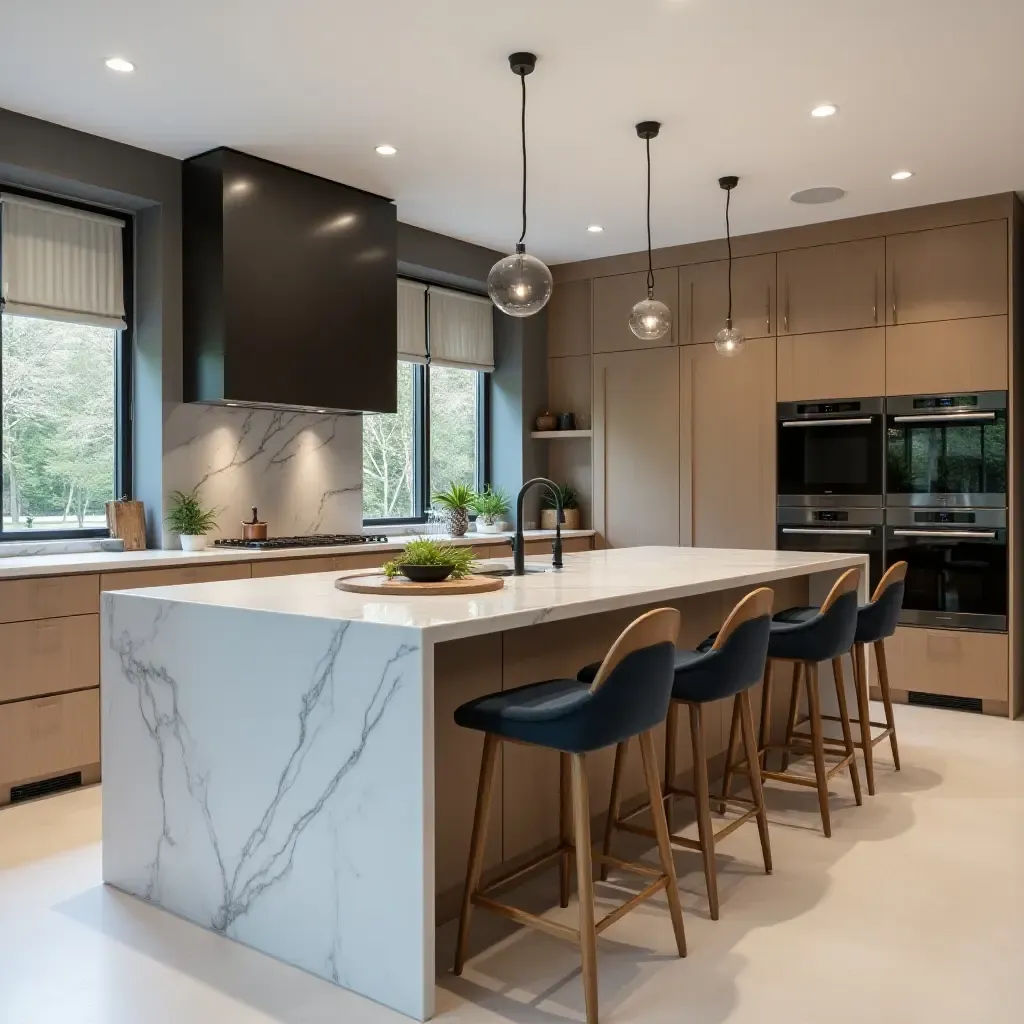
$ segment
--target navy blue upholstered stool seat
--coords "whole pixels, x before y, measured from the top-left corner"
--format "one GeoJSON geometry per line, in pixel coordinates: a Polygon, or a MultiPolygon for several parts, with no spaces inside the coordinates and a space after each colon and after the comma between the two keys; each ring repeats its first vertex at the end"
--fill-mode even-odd
{"type": "MultiPolygon", "coordinates": [[[[671,823],[672,798],[680,795],[696,799],[699,840],[671,834],[670,839],[673,845],[702,852],[712,920],[720,917],[715,854],[716,842],[746,822],[757,819],[766,874],[772,870],[769,834],[762,796],[761,777],[749,692],[762,678],[768,650],[773,592],[766,587],[751,592],[732,610],[721,630],[697,649],[675,651],[672,700],[667,719],[665,758],[666,771],[661,793],[671,823]],[[704,728],[704,707],[711,702],[735,697],[746,751],[751,800],[737,800],[742,812],[716,834],[712,824],[704,728]],[[679,711],[682,705],[688,706],[694,766],[694,790],[680,788],[676,783],[676,746],[679,711]]],[[[617,746],[603,852],[610,856],[613,834],[619,830],[653,837],[654,831],[632,823],[634,818],[651,807],[650,801],[620,818],[621,789],[628,744],[626,740],[617,746]]],[[[581,670],[577,678],[585,683],[595,677],[599,666],[591,665],[581,670]]]]}
{"type": "Polygon", "coordinates": [[[661,800],[652,730],[666,719],[673,686],[675,641],[679,631],[680,613],[668,607],[643,614],[622,632],[588,683],[567,679],[553,679],[475,698],[455,710],[455,723],[484,733],[484,745],[467,874],[453,971],[460,975],[465,963],[472,910],[475,905],[580,944],[588,1024],[598,1024],[596,934],[623,914],[622,906],[595,923],[592,854],[586,760],[590,753],[639,737],[662,869],[601,857],[600,861],[653,878],[641,894],[627,905],[629,909],[665,890],[679,955],[686,956],[684,926],[667,825],[661,800]],[[498,749],[502,740],[525,743],[560,751],[561,838],[557,848],[483,889],[480,884],[498,749]],[[576,857],[579,897],[579,926],[577,930],[499,902],[488,895],[494,888],[554,860],[559,860],[561,906],[568,907],[571,858],[576,857]]]}
{"type": "MultiPolygon", "coordinates": [[[[887,738],[890,742],[895,769],[901,769],[886,659],[885,640],[894,634],[898,624],[904,595],[907,563],[901,560],[891,566],[877,585],[870,602],[858,608],[856,631],[851,655],[858,708],[857,717],[850,720],[859,729],[855,746],[863,752],[867,785],[869,795],[875,795],[874,747],[887,738]],[[869,691],[866,667],[866,647],[869,643],[874,647],[878,669],[878,684],[885,715],[885,723],[869,721],[869,691]]],[[[796,623],[810,621],[818,612],[818,608],[798,607],[781,611],[775,618],[777,622],[796,623]]],[[[789,729],[790,735],[801,736],[794,731],[802,723],[791,718],[789,729]]],[[[836,716],[823,715],[824,720],[838,720],[836,716]]]]}
{"type": "MultiPolygon", "coordinates": [[[[792,621],[785,621],[785,613],[772,622],[768,646],[768,662],[765,669],[759,750],[763,778],[817,789],[823,829],[826,836],[832,835],[827,782],[844,769],[849,770],[857,805],[863,802],[843,679],[841,657],[852,649],[858,621],[858,590],[861,570],[852,567],[839,578],[820,608],[795,612],[792,621]],[[826,743],[823,734],[818,681],[818,663],[828,660],[832,665],[843,735],[838,763],[825,766],[826,743]],[[770,720],[773,665],[781,661],[793,662],[793,680],[786,742],[780,744],[771,742],[770,720]],[[793,727],[799,702],[800,685],[805,689],[811,734],[806,738],[796,734],[793,727]],[[804,756],[809,752],[814,760],[814,779],[788,771],[791,756],[804,756]],[[767,769],[767,753],[772,750],[781,750],[783,755],[782,771],[775,772],[767,769]]],[[[727,798],[736,758],[741,715],[735,706],[721,797],[727,798]]],[[[829,752],[834,753],[834,744],[829,744],[829,752]]]]}

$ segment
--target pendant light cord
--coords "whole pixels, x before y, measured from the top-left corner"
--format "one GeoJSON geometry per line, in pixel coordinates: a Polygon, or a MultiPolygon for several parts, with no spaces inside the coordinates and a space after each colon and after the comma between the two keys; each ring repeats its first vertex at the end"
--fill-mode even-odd
{"type": "Polygon", "coordinates": [[[523,178],[522,191],[522,232],[518,244],[523,246],[527,228],[527,159],[526,136],[526,74],[520,74],[522,89],[521,132],[523,178]]]}
{"type": "Polygon", "coordinates": [[[648,299],[653,298],[654,280],[652,261],[651,220],[651,169],[650,146],[650,137],[645,139],[646,147],[647,175],[647,191],[646,210],[648,261],[647,285],[648,299]]]}
{"type": "Polygon", "coordinates": [[[725,214],[727,237],[728,265],[728,303],[727,324],[731,329],[732,323],[733,302],[732,287],[732,254],[730,224],[729,212],[730,208],[731,193],[731,189],[726,189],[726,210],[725,214]]]}

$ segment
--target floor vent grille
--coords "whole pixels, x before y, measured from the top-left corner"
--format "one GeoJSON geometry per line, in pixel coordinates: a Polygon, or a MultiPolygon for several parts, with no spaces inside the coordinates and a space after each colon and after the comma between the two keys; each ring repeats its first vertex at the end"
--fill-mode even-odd
{"type": "Polygon", "coordinates": [[[933,694],[916,691],[909,691],[909,704],[944,709],[966,711],[981,714],[983,710],[982,700],[978,698],[971,698],[933,694]]]}
{"type": "Polygon", "coordinates": [[[78,771],[36,782],[11,787],[11,804],[82,786],[82,774],[79,770],[78,771]]]}

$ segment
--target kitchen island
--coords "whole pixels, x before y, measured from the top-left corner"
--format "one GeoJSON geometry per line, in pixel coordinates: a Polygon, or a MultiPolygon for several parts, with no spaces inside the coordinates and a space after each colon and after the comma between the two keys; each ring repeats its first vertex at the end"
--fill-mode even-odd
{"type": "MultiPolygon", "coordinates": [[[[435,921],[452,916],[466,864],[481,738],[452,724],[453,707],[475,695],[567,673],[603,655],[621,628],[645,608],[669,604],[682,611],[681,646],[693,645],[720,625],[732,604],[754,585],[773,586],[777,608],[819,598],[838,573],[852,565],[867,569],[866,556],[683,548],[633,548],[571,554],[561,572],[550,571],[550,559],[530,558],[530,574],[506,579],[503,591],[464,597],[380,597],[338,592],[337,572],[105,593],[102,606],[103,874],[106,883],[424,1021],[434,1013],[435,921]]],[[[486,858],[489,871],[523,861],[558,835],[558,755],[525,747],[508,747],[504,756],[486,858]]],[[[726,742],[728,707],[708,715],[709,755],[719,768],[726,742]]],[[[595,812],[608,790],[610,758],[597,756],[589,765],[595,812]]],[[[679,766],[686,772],[690,754],[679,737],[679,766]]],[[[643,789],[636,764],[626,792],[643,789]]],[[[786,714],[773,700],[772,720],[786,714]]]]}

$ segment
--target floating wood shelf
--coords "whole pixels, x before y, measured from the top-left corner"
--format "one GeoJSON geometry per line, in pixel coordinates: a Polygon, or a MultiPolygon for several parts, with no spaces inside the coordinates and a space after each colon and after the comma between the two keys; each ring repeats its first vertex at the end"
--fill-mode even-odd
{"type": "Polygon", "coordinates": [[[537,439],[559,439],[582,438],[588,438],[592,437],[592,430],[588,429],[584,430],[569,430],[537,431],[531,432],[531,437],[537,439]]]}

